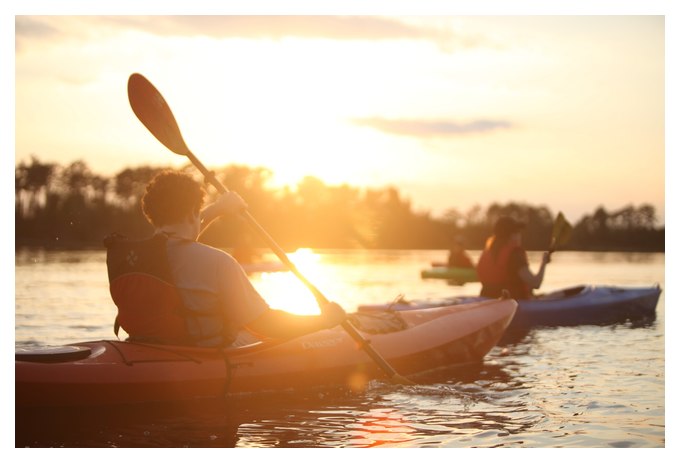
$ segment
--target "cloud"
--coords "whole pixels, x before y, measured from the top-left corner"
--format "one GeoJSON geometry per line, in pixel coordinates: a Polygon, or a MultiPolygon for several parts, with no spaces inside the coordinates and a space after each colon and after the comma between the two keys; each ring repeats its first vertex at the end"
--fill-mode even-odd
{"type": "Polygon", "coordinates": [[[356,118],[351,121],[357,125],[370,127],[383,132],[392,134],[422,138],[445,137],[449,137],[462,135],[486,133],[498,130],[513,128],[513,123],[504,120],[480,119],[467,122],[457,122],[444,120],[389,119],[377,117],[372,117],[368,118],[356,118]]]}
{"type": "Polygon", "coordinates": [[[17,36],[29,36],[50,38],[56,34],[57,30],[46,22],[36,18],[28,16],[17,16],[15,19],[15,32],[17,36]]]}
{"type": "Polygon", "coordinates": [[[42,40],[51,40],[59,35],[59,31],[48,23],[29,16],[16,16],[15,21],[15,47],[19,51],[23,38],[36,38],[42,40]]]}
{"type": "Polygon", "coordinates": [[[16,17],[17,36],[38,38],[44,38],[47,31],[53,36],[58,32],[66,37],[75,33],[74,23],[79,22],[82,28],[90,28],[100,33],[104,27],[110,30],[138,30],[161,36],[206,36],[216,38],[276,39],[291,38],[305,38],[339,40],[421,40],[434,42],[443,49],[449,51],[454,48],[466,48],[478,46],[485,42],[482,38],[469,35],[465,36],[457,34],[452,27],[434,23],[426,25],[398,17],[359,16],[210,16],[189,15],[185,16],[64,16],[16,17]]]}
{"type": "Polygon", "coordinates": [[[162,17],[133,19],[138,25],[148,31],[161,35],[202,35],[221,38],[267,38],[278,39],[288,37],[323,38],[342,40],[370,40],[427,38],[427,31],[390,18],[369,17],[317,16],[166,16],[162,17]]]}

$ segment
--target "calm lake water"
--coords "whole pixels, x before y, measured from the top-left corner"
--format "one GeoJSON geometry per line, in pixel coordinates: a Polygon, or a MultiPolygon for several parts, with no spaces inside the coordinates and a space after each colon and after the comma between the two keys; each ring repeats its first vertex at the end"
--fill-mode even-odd
{"type": "MultiPolygon", "coordinates": [[[[451,374],[417,386],[398,386],[377,382],[362,394],[343,391],[272,395],[158,407],[122,407],[54,413],[40,411],[16,415],[16,446],[117,447],[425,447],[444,448],[479,447],[666,447],[665,359],[665,290],[658,304],[656,321],[639,326],[628,323],[605,326],[537,328],[518,340],[495,347],[481,366],[451,374]]],[[[66,251],[18,250],[15,257],[15,345],[53,345],[90,340],[114,338],[112,327],[116,309],[109,297],[104,253],[100,251],[66,251]]],[[[445,251],[299,251],[290,255],[303,274],[327,296],[351,312],[360,304],[388,302],[403,294],[409,300],[478,294],[478,283],[455,287],[438,280],[420,280],[420,270],[446,258],[445,251]]],[[[549,266],[541,292],[581,284],[628,286],[660,285],[665,289],[665,255],[659,254],[557,252],[549,266]]],[[[252,274],[252,281],[272,306],[302,313],[316,310],[312,297],[290,272],[252,274]]],[[[532,268],[536,270],[541,255],[529,253],[532,268]]]]}

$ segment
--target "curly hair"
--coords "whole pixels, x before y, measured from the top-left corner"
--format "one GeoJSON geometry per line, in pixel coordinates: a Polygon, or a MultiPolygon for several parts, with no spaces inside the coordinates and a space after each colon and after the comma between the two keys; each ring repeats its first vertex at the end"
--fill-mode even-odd
{"type": "Polygon", "coordinates": [[[149,222],[156,227],[182,222],[191,214],[200,213],[206,192],[202,185],[187,174],[170,170],[166,170],[156,175],[148,184],[144,195],[141,200],[143,213],[149,222]]]}

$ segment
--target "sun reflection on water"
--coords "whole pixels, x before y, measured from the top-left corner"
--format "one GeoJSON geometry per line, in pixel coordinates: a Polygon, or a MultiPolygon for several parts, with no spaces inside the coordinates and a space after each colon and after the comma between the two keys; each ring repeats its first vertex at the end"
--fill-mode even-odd
{"type": "MultiPolygon", "coordinates": [[[[314,315],[319,314],[318,304],[310,291],[296,275],[289,271],[285,272],[259,273],[251,276],[252,283],[269,304],[273,308],[284,310],[299,315],[314,315]]],[[[323,282],[332,279],[331,270],[322,264],[320,255],[307,248],[303,248],[287,254],[288,257],[302,275],[323,293],[323,282]]]]}
{"type": "Polygon", "coordinates": [[[390,408],[378,408],[356,413],[356,419],[352,422],[345,425],[348,433],[347,446],[352,447],[369,447],[392,446],[399,446],[399,444],[406,443],[414,439],[413,435],[416,430],[409,422],[407,417],[398,410],[390,408]]]}

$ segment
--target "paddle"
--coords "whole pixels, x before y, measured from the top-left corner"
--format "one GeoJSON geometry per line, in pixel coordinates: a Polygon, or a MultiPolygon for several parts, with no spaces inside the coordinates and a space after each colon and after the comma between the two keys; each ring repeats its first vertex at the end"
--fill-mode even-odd
{"type": "Polygon", "coordinates": [[[551,254],[556,251],[558,246],[563,246],[570,240],[573,229],[571,224],[567,221],[562,212],[559,212],[553,225],[551,237],[551,242],[549,252],[551,254]]]}
{"type": "MultiPolygon", "coordinates": [[[[189,149],[183,139],[179,127],[169,106],[158,90],[141,74],[135,73],[128,78],[128,93],[129,101],[133,111],[146,128],[165,146],[174,153],[185,156],[194,164],[205,177],[221,194],[228,191],[222,184],[196,157],[189,149]]],[[[300,273],[284,252],[273,239],[257,222],[247,210],[242,213],[245,220],[266,243],[279,258],[301,281],[312,293],[321,307],[328,303],[328,299],[300,273]]],[[[398,374],[372,346],[366,341],[349,320],[345,320],[341,325],[347,332],[388,376],[394,382],[400,384],[415,384],[398,374]]]]}

